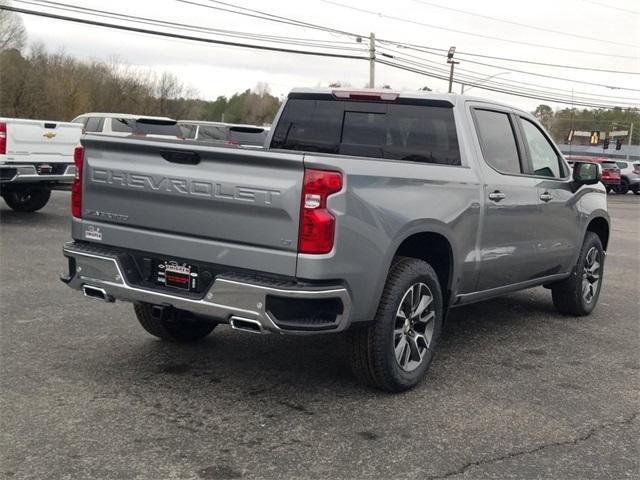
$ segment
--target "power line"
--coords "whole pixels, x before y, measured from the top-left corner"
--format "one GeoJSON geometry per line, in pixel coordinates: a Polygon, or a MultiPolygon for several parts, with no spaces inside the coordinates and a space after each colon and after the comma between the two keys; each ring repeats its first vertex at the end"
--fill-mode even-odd
{"type": "MultiPolygon", "coordinates": [[[[640,91],[640,89],[636,89],[632,88],[615,86],[580,80],[571,79],[554,75],[550,75],[518,69],[511,67],[476,61],[464,58],[463,60],[466,62],[498,69],[508,70],[510,71],[538,77],[547,78],[571,83],[575,83],[617,90],[636,91],[640,91]]],[[[406,48],[442,58],[441,54],[418,47],[410,46],[404,46],[406,48]]]]}
{"type": "MultiPolygon", "coordinates": [[[[571,104],[570,97],[565,94],[559,94],[545,90],[535,89],[526,87],[516,86],[494,81],[488,82],[482,77],[473,76],[458,73],[456,76],[456,83],[477,87],[485,86],[492,87],[506,93],[515,95],[523,93],[527,96],[536,96],[536,98],[547,98],[553,96],[554,101],[564,101],[571,104]]],[[[442,68],[434,67],[419,62],[393,57],[396,62],[407,63],[425,72],[434,73],[440,78],[448,77],[448,72],[442,68]]],[[[640,104],[631,104],[627,101],[603,99],[596,97],[585,97],[579,96],[573,98],[588,104],[595,102],[606,102],[610,106],[618,106],[622,108],[639,108],[640,104]]],[[[382,55],[392,57],[391,55],[382,55]]]]}
{"type": "MultiPolygon", "coordinates": [[[[423,62],[441,67],[443,66],[442,62],[438,62],[404,52],[401,53],[383,46],[378,46],[379,50],[383,51],[382,55],[387,56],[386,52],[390,52],[392,53],[391,57],[406,58],[408,57],[423,62]]],[[[564,89],[518,80],[511,80],[503,77],[500,82],[505,82],[513,84],[531,86],[559,92],[565,92],[565,94],[573,90],[568,89],[564,89]]],[[[628,100],[640,102],[640,98],[630,97],[625,97],[587,92],[576,91],[575,93],[583,94],[589,96],[593,96],[599,98],[609,98],[617,100],[628,100]]],[[[483,73],[458,67],[455,71],[460,72],[467,72],[470,74],[479,75],[483,76],[483,73]]]]}
{"type": "Polygon", "coordinates": [[[334,49],[354,51],[364,51],[360,48],[335,45],[340,43],[343,44],[353,45],[353,42],[342,42],[333,40],[321,39],[310,39],[295,37],[286,37],[271,35],[249,33],[205,27],[142,17],[138,17],[129,15],[84,7],[46,0],[38,0],[34,1],[26,0],[13,0],[24,4],[41,6],[49,8],[50,5],[60,10],[127,21],[156,26],[165,26],[171,28],[177,28],[185,30],[249,39],[268,42],[292,44],[299,46],[311,46],[326,49],[334,49]]]}
{"type": "Polygon", "coordinates": [[[636,15],[640,15],[640,12],[611,5],[591,0],[583,0],[584,2],[589,3],[607,8],[633,14],[636,15]]]}
{"type": "MultiPolygon", "coordinates": [[[[549,63],[527,60],[479,54],[470,52],[456,51],[456,54],[497,60],[511,62],[528,64],[558,68],[562,68],[597,72],[634,75],[640,75],[640,72],[626,71],[603,69],[570,65],[549,63]]],[[[385,43],[399,46],[414,47],[437,52],[447,52],[449,49],[442,49],[415,44],[392,40],[378,39],[380,41],[385,43]]]]}
{"type": "Polygon", "coordinates": [[[387,14],[345,4],[331,0],[320,0],[322,2],[359,12],[406,23],[467,35],[504,42],[512,44],[518,44],[541,48],[592,55],[636,60],[636,56],[612,55],[608,53],[602,53],[583,50],[545,45],[493,36],[455,29],[438,25],[429,24],[419,21],[387,14]]]}
{"type": "MultiPolygon", "coordinates": [[[[569,104],[593,108],[611,109],[612,105],[582,102],[571,102],[570,100],[560,99],[548,96],[531,95],[524,93],[517,93],[502,89],[495,88],[490,86],[479,84],[467,83],[467,85],[486,90],[509,95],[563,104],[569,104]]],[[[376,59],[376,62],[385,65],[395,68],[443,80],[447,80],[448,76],[430,73],[418,68],[402,65],[384,60],[376,59]]]]}
{"type": "Polygon", "coordinates": [[[639,45],[630,44],[597,38],[589,36],[571,33],[527,24],[504,19],[469,11],[441,5],[424,0],[409,0],[415,3],[430,6],[436,8],[455,12],[486,19],[493,21],[517,26],[530,29],[552,33],[581,39],[585,40],[601,42],[611,44],[636,48],[640,48],[639,45]]]}
{"type": "Polygon", "coordinates": [[[192,36],[168,32],[163,32],[121,25],[117,25],[93,20],[82,19],[44,12],[31,10],[0,4],[0,10],[5,10],[24,14],[37,16],[76,23],[128,31],[184,40],[238,47],[267,51],[336,58],[364,60],[368,60],[368,57],[363,57],[354,55],[312,51],[268,46],[234,42],[192,36]]]}
{"type": "Polygon", "coordinates": [[[301,21],[261,11],[216,0],[207,0],[208,2],[226,6],[230,8],[224,8],[212,5],[207,5],[188,0],[174,0],[180,3],[188,4],[221,11],[238,14],[254,18],[306,28],[309,28],[356,38],[363,38],[363,36],[355,33],[331,28],[316,24],[301,21]],[[231,10],[232,8],[236,10],[231,10]]]}

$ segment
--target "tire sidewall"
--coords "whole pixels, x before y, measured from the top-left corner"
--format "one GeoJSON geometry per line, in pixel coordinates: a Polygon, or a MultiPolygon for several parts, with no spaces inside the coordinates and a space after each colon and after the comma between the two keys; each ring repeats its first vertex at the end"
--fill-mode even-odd
{"type": "MultiPolygon", "coordinates": [[[[383,343],[385,358],[384,364],[387,368],[387,374],[400,389],[409,388],[419,382],[424,376],[432,363],[442,328],[443,312],[443,303],[441,289],[436,275],[432,268],[425,262],[418,260],[411,259],[411,268],[407,268],[401,275],[399,281],[387,286],[389,296],[393,298],[393,302],[389,302],[378,312],[377,319],[380,323],[380,336],[379,341],[383,343]],[[431,291],[434,298],[435,322],[432,338],[422,363],[414,370],[410,372],[404,371],[396,361],[394,347],[394,330],[397,310],[404,295],[411,285],[420,282],[425,283],[431,291]]],[[[395,268],[405,268],[406,263],[402,262],[395,268]]]]}
{"type": "Polygon", "coordinates": [[[600,240],[598,236],[590,233],[586,237],[584,245],[580,255],[579,261],[575,272],[576,278],[576,287],[580,302],[585,313],[591,313],[596,306],[603,286],[605,261],[605,254],[600,240]],[[582,277],[586,259],[588,253],[592,247],[596,248],[598,252],[600,261],[600,269],[599,273],[600,277],[598,288],[591,302],[586,302],[582,294],[582,277]]]}

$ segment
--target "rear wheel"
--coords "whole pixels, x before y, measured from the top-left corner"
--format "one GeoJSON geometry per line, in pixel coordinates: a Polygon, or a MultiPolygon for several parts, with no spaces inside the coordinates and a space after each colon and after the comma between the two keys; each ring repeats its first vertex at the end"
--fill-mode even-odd
{"type": "Polygon", "coordinates": [[[604,252],[600,238],[594,232],[587,232],[574,272],[569,278],[552,286],[552,296],[554,304],[557,310],[562,313],[579,316],[589,315],[596,306],[602,285],[604,262],[604,252]]]}
{"type": "Polygon", "coordinates": [[[441,332],[443,315],[443,303],[441,289],[437,275],[429,264],[421,260],[411,258],[397,257],[390,270],[375,319],[369,324],[350,333],[351,361],[354,373],[362,382],[385,391],[397,392],[411,388],[423,379],[433,359],[435,349],[441,332]]]}
{"type": "Polygon", "coordinates": [[[145,303],[134,304],[134,310],[139,321],[143,328],[150,334],[162,339],[177,342],[191,342],[205,337],[211,333],[218,323],[203,319],[189,312],[178,310],[173,310],[160,314],[154,310],[154,305],[145,303]]]}
{"type": "Polygon", "coordinates": [[[640,184],[636,184],[631,187],[632,192],[636,195],[640,195],[640,184]]]}
{"type": "Polygon", "coordinates": [[[31,185],[20,185],[22,186],[13,185],[4,188],[2,192],[2,197],[11,209],[18,212],[34,212],[44,207],[48,202],[50,198],[51,192],[50,188],[44,185],[35,184],[31,185]]]}
{"type": "Polygon", "coordinates": [[[617,187],[616,192],[616,193],[624,195],[624,194],[628,193],[629,189],[629,185],[627,181],[623,179],[622,178],[620,185],[617,187]]]}

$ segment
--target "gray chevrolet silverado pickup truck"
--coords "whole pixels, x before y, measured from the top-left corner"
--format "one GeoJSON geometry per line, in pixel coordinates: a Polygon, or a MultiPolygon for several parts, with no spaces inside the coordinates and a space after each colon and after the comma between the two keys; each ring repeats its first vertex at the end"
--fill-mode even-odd
{"type": "Polygon", "coordinates": [[[69,268],[61,280],[90,297],[113,303],[115,299],[132,302],[138,321],[151,334],[171,341],[191,341],[207,336],[220,322],[247,332],[305,335],[344,332],[348,335],[353,369],[359,379],[382,390],[399,391],[414,386],[424,377],[433,357],[448,309],[541,284],[549,288],[558,311],[572,315],[589,315],[598,299],[610,229],[606,198],[598,164],[576,162],[572,173],[554,143],[532,115],[499,103],[461,96],[367,90],[296,89],[288,95],[261,152],[182,142],[85,135],[75,154],[77,176],[72,191],[72,241],[63,247],[69,268]]]}

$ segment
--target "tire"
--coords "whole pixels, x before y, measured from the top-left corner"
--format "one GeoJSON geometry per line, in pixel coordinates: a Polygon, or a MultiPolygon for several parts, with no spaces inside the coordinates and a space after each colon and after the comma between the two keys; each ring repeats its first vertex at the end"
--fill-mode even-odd
{"type": "Polygon", "coordinates": [[[13,186],[5,189],[2,193],[2,197],[11,209],[18,212],[32,212],[42,209],[48,202],[51,195],[51,189],[43,185],[35,185],[13,186]]]}
{"type": "Polygon", "coordinates": [[[611,193],[612,189],[613,190],[611,186],[605,185],[605,189],[607,194],[611,193]]]}
{"type": "Polygon", "coordinates": [[[443,298],[438,278],[432,267],[424,261],[412,258],[396,257],[390,269],[375,319],[361,328],[356,328],[348,334],[351,353],[351,366],[356,377],[362,382],[378,389],[390,392],[399,392],[414,387],[424,378],[430,366],[441,333],[443,318],[443,298]],[[410,292],[417,301],[411,305],[410,292]]]}
{"type": "Polygon", "coordinates": [[[552,286],[552,297],[554,305],[560,313],[576,316],[584,316],[590,314],[596,306],[601,291],[604,269],[604,261],[605,257],[600,238],[594,232],[587,232],[575,269],[569,278],[552,286]],[[595,269],[592,259],[598,264],[595,269]],[[597,284],[593,283],[597,275],[597,284]]]}
{"type": "Polygon", "coordinates": [[[623,195],[628,193],[629,189],[629,185],[627,181],[623,179],[622,179],[620,184],[617,188],[616,193],[623,195]]]}
{"type": "Polygon", "coordinates": [[[183,343],[196,341],[205,337],[210,334],[217,325],[217,323],[205,320],[185,311],[173,310],[162,318],[153,315],[152,310],[155,305],[144,303],[134,304],[134,310],[138,320],[142,327],[150,334],[164,340],[183,343]]]}
{"type": "Polygon", "coordinates": [[[640,185],[636,184],[631,188],[632,192],[636,195],[640,195],[640,185]]]}

